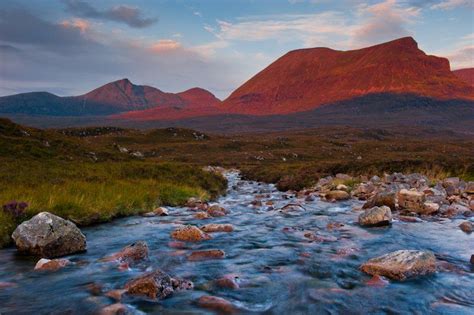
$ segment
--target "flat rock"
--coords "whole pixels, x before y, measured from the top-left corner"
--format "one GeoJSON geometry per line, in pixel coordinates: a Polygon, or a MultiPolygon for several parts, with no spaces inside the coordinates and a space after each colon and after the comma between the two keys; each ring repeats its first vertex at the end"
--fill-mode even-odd
{"type": "Polygon", "coordinates": [[[360,214],[358,220],[360,225],[365,226],[376,226],[389,225],[392,220],[392,214],[390,208],[387,206],[383,206],[379,207],[377,206],[370,209],[366,209],[365,212],[360,214]]]}
{"type": "Polygon", "coordinates": [[[211,239],[211,236],[209,234],[205,233],[200,229],[194,226],[188,225],[186,226],[180,227],[175,230],[171,233],[171,237],[177,240],[182,241],[193,242],[197,242],[211,239]]]}
{"type": "Polygon", "coordinates": [[[225,257],[225,252],[221,250],[217,249],[213,249],[209,250],[195,251],[188,256],[188,260],[193,261],[205,260],[214,259],[221,259],[225,257]]]}
{"type": "Polygon", "coordinates": [[[47,212],[41,212],[29,220],[24,222],[17,227],[11,236],[15,242],[17,248],[20,252],[32,255],[39,256],[46,258],[53,258],[85,251],[87,247],[86,244],[86,238],[73,222],[66,220],[47,212]]]}
{"type": "Polygon", "coordinates": [[[204,308],[218,312],[222,314],[231,314],[235,312],[235,309],[232,303],[227,300],[226,299],[214,296],[201,296],[197,301],[197,305],[203,308],[204,308]]]}
{"type": "Polygon", "coordinates": [[[433,253],[415,250],[400,250],[375,258],[371,259],[360,267],[362,271],[371,275],[379,275],[387,277],[391,279],[400,280],[405,280],[414,277],[434,273],[436,270],[436,259],[433,253]]]}
{"type": "Polygon", "coordinates": [[[207,224],[199,228],[203,231],[207,233],[220,232],[230,232],[234,231],[234,229],[233,225],[229,224],[207,224]]]}

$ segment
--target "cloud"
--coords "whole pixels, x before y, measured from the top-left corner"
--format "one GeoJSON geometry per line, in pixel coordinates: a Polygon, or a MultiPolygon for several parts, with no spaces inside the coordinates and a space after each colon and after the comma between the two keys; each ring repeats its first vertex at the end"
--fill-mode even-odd
{"type": "Polygon", "coordinates": [[[385,1],[372,5],[363,4],[358,7],[357,13],[361,18],[360,26],[357,27],[352,35],[352,40],[353,46],[363,46],[369,44],[377,43],[413,34],[407,29],[407,25],[411,24],[420,14],[420,8],[411,6],[407,7],[403,7],[398,4],[396,0],[385,0],[385,1]]]}
{"type": "Polygon", "coordinates": [[[345,19],[341,13],[329,11],[324,13],[295,15],[291,14],[268,16],[253,16],[240,18],[234,23],[217,19],[217,27],[205,26],[206,31],[213,33],[219,39],[225,41],[253,41],[276,40],[280,42],[284,42],[298,40],[303,42],[307,46],[316,43],[320,43],[327,39],[331,38],[337,40],[337,36],[344,36],[351,27],[347,24],[345,19]]]}
{"type": "Polygon", "coordinates": [[[437,52],[437,54],[445,57],[449,59],[450,63],[452,69],[473,68],[474,66],[474,33],[471,33],[460,38],[456,45],[451,49],[437,52]]]}
{"type": "Polygon", "coordinates": [[[71,20],[65,20],[60,23],[63,27],[70,28],[76,28],[80,30],[82,34],[83,33],[86,33],[89,29],[90,31],[91,26],[90,22],[87,21],[82,19],[75,19],[71,20]]]}
{"type": "Polygon", "coordinates": [[[80,17],[112,21],[126,24],[131,27],[138,28],[145,28],[157,22],[157,18],[147,18],[142,16],[142,12],[138,8],[125,5],[118,5],[106,10],[101,10],[97,9],[85,1],[79,0],[61,0],[66,6],[66,10],[72,14],[80,17]]]}
{"type": "Polygon", "coordinates": [[[54,23],[46,21],[38,17],[23,9],[12,9],[8,10],[0,10],[0,42],[7,42],[13,46],[23,46],[25,45],[38,47],[59,53],[78,53],[90,46],[83,33],[87,28],[87,22],[77,20],[72,22],[54,23]]]}
{"type": "Polygon", "coordinates": [[[219,40],[232,42],[236,41],[259,42],[257,41],[275,40],[281,43],[298,41],[300,46],[306,47],[325,46],[341,49],[359,48],[371,44],[378,43],[413,34],[408,27],[419,18],[421,9],[414,6],[401,5],[395,0],[385,0],[385,1],[370,5],[368,4],[357,5],[351,15],[336,11],[327,11],[322,13],[308,14],[290,14],[240,17],[234,21],[216,20],[216,26],[206,25],[205,30],[215,35],[219,40]]]}
{"type": "Polygon", "coordinates": [[[176,50],[181,48],[181,44],[177,41],[169,39],[162,39],[153,44],[152,43],[151,49],[153,52],[157,52],[158,53],[176,50]]]}
{"type": "Polygon", "coordinates": [[[446,10],[453,9],[459,7],[461,7],[474,8],[474,2],[471,0],[444,0],[431,6],[431,9],[435,9],[446,10]]]}

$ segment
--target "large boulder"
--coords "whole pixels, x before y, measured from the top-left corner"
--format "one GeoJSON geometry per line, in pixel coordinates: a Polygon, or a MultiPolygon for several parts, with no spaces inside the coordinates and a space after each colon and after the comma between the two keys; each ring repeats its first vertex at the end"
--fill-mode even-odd
{"type": "Polygon", "coordinates": [[[79,252],[85,251],[87,247],[86,244],[86,238],[75,224],[69,221],[47,212],[41,212],[29,220],[24,222],[17,227],[13,233],[12,236],[17,248],[20,252],[45,258],[51,258],[63,256],[79,252]]]}
{"type": "Polygon", "coordinates": [[[425,210],[424,205],[425,199],[425,195],[423,192],[419,192],[414,190],[412,190],[403,189],[399,191],[398,196],[398,202],[399,206],[403,209],[407,209],[414,212],[419,213],[424,213],[425,210]]]}
{"type": "Polygon", "coordinates": [[[365,226],[375,226],[390,225],[392,218],[392,214],[390,208],[386,206],[382,206],[380,207],[374,207],[370,209],[366,209],[364,213],[360,214],[358,220],[360,225],[365,226]]]}
{"type": "Polygon", "coordinates": [[[145,296],[151,299],[163,299],[173,294],[174,290],[193,289],[193,283],[190,281],[178,279],[174,279],[164,272],[158,269],[156,270],[145,274],[126,283],[125,288],[128,294],[133,295],[145,296]]]}
{"type": "Polygon", "coordinates": [[[365,263],[360,268],[362,271],[371,275],[379,275],[398,280],[405,280],[405,279],[436,272],[436,259],[433,253],[415,250],[400,250],[375,258],[371,259],[365,263]]]}

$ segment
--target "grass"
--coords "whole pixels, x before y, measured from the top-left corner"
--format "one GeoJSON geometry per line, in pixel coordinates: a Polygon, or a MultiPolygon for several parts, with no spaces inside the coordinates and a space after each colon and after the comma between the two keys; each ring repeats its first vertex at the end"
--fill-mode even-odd
{"type": "MultiPolygon", "coordinates": [[[[26,219],[42,211],[47,211],[75,222],[80,225],[86,225],[109,221],[116,217],[134,215],[149,211],[158,206],[164,205],[174,206],[183,204],[189,197],[198,197],[204,200],[211,200],[226,190],[226,180],[218,175],[206,172],[195,166],[176,163],[152,163],[144,161],[115,162],[107,163],[52,161],[46,163],[42,161],[10,161],[0,166],[1,173],[5,175],[0,178],[0,205],[14,200],[28,203],[26,219]]],[[[10,234],[18,223],[13,217],[0,211],[0,245],[8,243],[10,234]]]]}

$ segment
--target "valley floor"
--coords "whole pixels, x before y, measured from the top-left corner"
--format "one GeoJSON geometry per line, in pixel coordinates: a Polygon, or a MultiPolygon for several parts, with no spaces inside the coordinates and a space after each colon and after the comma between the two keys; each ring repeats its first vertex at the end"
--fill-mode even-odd
{"type": "MultiPolygon", "coordinates": [[[[203,167],[211,165],[240,169],[245,178],[276,184],[279,190],[299,190],[313,185],[322,177],[339,173],[370,176],[387,172],[421,172],[433,179],[459,176],[466,180],[474,179],[474,141],[472,136],[445,130],[416,128],[402,130],[355,128],[345,126],[260,134],[222,135],[206,134],[188,129],[172,128],[145,131],[119,128],[101,127],[41,130],[18,125],[4,118],[0,123],[0,204],[4,209],[0,214],[0,244],[10,243],[10,234],[18,223],[41,211],[49,211],[82,225],[107,221],[111,218],[147,212],[160,205],[179,205],[192,195],[205,200],[215,198],[225,191],[225,181],[221,176],[203,171],[203,167]]],[[[351,185],[357,184],[356,176],[351,185]]]]}

